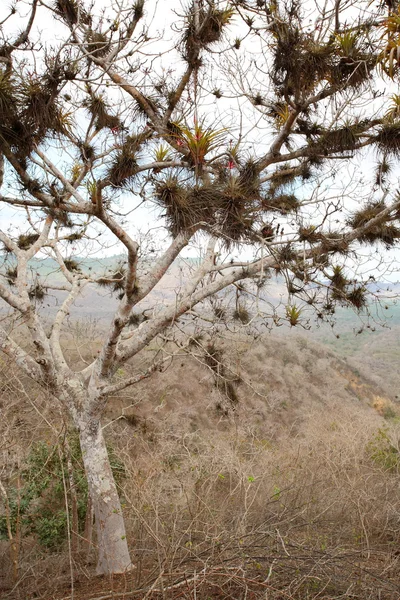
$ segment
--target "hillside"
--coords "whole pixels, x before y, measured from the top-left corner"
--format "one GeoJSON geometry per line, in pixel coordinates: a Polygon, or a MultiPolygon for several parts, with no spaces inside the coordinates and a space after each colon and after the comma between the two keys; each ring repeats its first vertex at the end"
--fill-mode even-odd
{"type": "MultiPolygon", "coordinates": [[[[399,598],[397,541],[400,535],[398,475],[400,468],[400,410],[399,401],[400,307],[392,300],[383,303],[368,322],[351,310],[338,308],[334,327],[311,320],[311,330],[284,325],[268,333],[261,321],[218,336],[194,338],[189,355],[181,353],[152,377],[109,400],[103,425],[116,468],[137,570],[133,578],[87,585],[85,579],[92,574],[94,551],[85,545],[87,508],[83,472],[76,440],[58,406],[3,358],[0,364],[2,480],[12,515],[23,505],[26,513],[16,531],[20,537],[18,589],[12,591],[12,571],[6,521],[7,503],[0,504],[0,584],[9,598],[18,597],[19,589],[25,598],[72,599],[70,584],[72,568],[75,600],[90,600],[104,596],[104,585],[116,592],[143,589],[149,598],[176,597],[175,591],[149,593],[161,569],[165,574],[162,585],[168,586],[208,567],[199,587],[199,598],[242,598],[241,582],[217,584],[226,564],[242,573],[254,598],[263,598],[268,588],[271,600],[345,597],[350,588],[353,599],[395,600],[399,598]],[[73,493],[67,478],[71,463],[77,483],[80,525],[77,555],[68,555],[66,509],[72,519],[73,493]]],[[[97,355],[104,330],[116,307],[115,294],[89,284],[69,312],[65,350],[71,365],[80,370],[97,355]]],[[[152,292],[151,304],[169,302],[191,264],[176,260],[163,283],[152,292]]],[[[272,278],[265,289],[266,300],[286,306],[285,291],[281,279],[272,278]]],[[[43,317],[52,317],[59,308],[65,292],[51,291],[40,306],[43,317]]],[[[81,267],[99,275],[113,271],[120,257],[86,263],[81,267]]],[[[58,283],[53,264],[47,258],[31,267],[46,282],[58,283]]],[[[124,371],[148,364],[159,345],[156,341],[124,371]]],[[[25,336],[22,327],[16,335],[25,336]]]]}
{"type": "MultiPolygon", "coordinates": [[[[86,573],[90,573],[91,566],[84,567],[83,554],[74,558],[75,599],[86,600],[103,593],[105,585],[117,592],[132,589],[146,589],[155,582],[153,569],[161,562],[166,586],[194,570],[209,569],[198,588],[218,598],[216,584],[222,597],[241,597],[237,582],[218,582],[218,573],[228,573],[232,567],[247,575],[249,589],[259,598],[269,572],[270,598],[329,598],[341,596],[351,586],[354,598],[398,599],[398,560],[391,550],[400,532],[397,445],[400,436],[397,407],[383,389],[329,349],[293,332],[264,335],[257,340],[238,333],[216,343],[219,362],[224,365],[224,380],[217,377],[214,364],[197,345],[192,356],[176,357],[167,369],[111,400],[103,425],[122,474],[120,480],[130,537],[135,543],[134,557],[138,568],[134,579],[86,585],[86,573]],[[363,575],[355,579],[355,570],[363,575]]],[[[9,490],[16,484],[16,464],[20,471],[40,440],[65,452],[62,416],[44,396],[3,362],[2,377],[3,395],[1,431],[4,482],[9,490]]],[[[69,588],[70,564],[65,543],[56,550],[38,545],[38,537],[25,532],[20,553],[21,589],[27,599],[37,595],[47,598],[72,598],[69,588]]],[[[8,595],[11,575],[8,542],[2,542],[3,592],[8,595]]],[[[92,335],[92,347],[83,348],[83,361],[96,347],[96,335],[92,335]]],[[[52,499],[51,510],[63,509],[62,493],[59,501],[52,499]]],[[[38,502],[43,516],[47,502],[45,494],[38,502]]],[[[48,473],[45,460],[39,472],[48,473]]],[[[203,346],[210,351],[210,344],[204,339],[203,346]]]]}

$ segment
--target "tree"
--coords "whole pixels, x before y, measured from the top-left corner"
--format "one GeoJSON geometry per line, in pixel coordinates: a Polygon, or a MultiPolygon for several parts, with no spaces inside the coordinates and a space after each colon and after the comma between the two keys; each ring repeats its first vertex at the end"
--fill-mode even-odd
{"type": "Polygon", "coordinates": [[[115,2],[108,8],[75,0],[31,0],[14,5],[1,23],[0,70],[0,156],[3,214],[17,216],[17,223],[0,231],[3,248],[0,294],[9,310],[0,333],[2,350],[61,404],[77,429],[95,515],[99,552],[98,573],[119,573],[131,566],[121,505],[100,426],[109,397],[151,375],[164,362],[162,357],[128,377],[120,376],[121,367],[145,350],[153,339],[175,328],[184,314],[186,324],[211,317],[204,302],[210,300],[215,321],[223,317],[220,292],[234,286],[236,297],[235,317],[245,323],[250,317],[241,300],[245,281],[257,300],[255,317],[265,319],[262,289],[274,270],[284,276],[289,290],[284,315],[272,314],[275,320],[285,318],[294,326],[301,320],[303,306],[314,307],[319,318],[332,313],[337,302],[367,310],[367,284],[357,272],[367,247],[395,248],[400,237],[400,197],[391,191],[393,165],[400,153],[400,97],[382,92],[382,81],[391,86],[399,72],[400,4],[395,1],[334,0],[314,3],[318,10],[311,15],[307,1],[194,0],[185,8],[177,4],[178,25],[172,24],[172,44],[151,28],[151,8],[158,14],[165,9],[153,1],[115,2]],[[68,311],[87,285],[109,286],[118,296],[118,305],[97,358],[79,373],[69,364],[62,345],[68,311]],[[193,240],[202,247],[201,257],[172,300],[144,312],[143,302],[193,240]],[[124,255],[124,263],[114,274],[94,275],[76,260],[89,244],[101,254],[98,233],[115,239],[124,255]],[[152,207],[154,218],[170,240],[159,252],[129,233],[129,223],[139,205],[152,207]],[[35,256],[53,256],[65,283],[50,286],[31,276],[29,264],[35,256]],[[53,287],[64,293],[62,304],[49,328],[39,304],[53,287]],[[52,18],[58,42],[39,40],[38,25],[52,18]],[[361,162],[379,160],[373,180],[360,176],[361,162]],[[30,339],[15,336],[15,324],[24,324],[30,339]],[[14,22],[25,24],[17,35],[14,22]]]}

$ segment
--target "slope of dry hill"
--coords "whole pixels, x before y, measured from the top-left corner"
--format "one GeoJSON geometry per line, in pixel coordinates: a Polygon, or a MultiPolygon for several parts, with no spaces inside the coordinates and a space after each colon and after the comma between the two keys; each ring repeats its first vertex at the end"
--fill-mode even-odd
{"type": "MultiPolygon", "coordinates": [[[[132,552],[137,568],[134,579],[125,579],[123,591],[148,589],[162,572],[165,586],[179,579],[190,580],[193,573],[206,571],[196,597],[245,598],[235,582],[215,579],[238,568],[254,598],[267,598],[320,599],[343,598],[393,600],[400,595],[397,546],[400,539],[399,443],[400,435],[396,406],[375,383],[370,383],[329,349],[297,335],[265,335],[255,339],[238,334],[217,342],[193,346],[193,356],[177,356],[167,369],[111,400],[103,426],[117,465],[132,552]]],[[[39,441],[65,452],[62,416],[51,402],[3,362],[2,424],[3,481],[10,497],[28,457],[39,441]]],[[[44,598],[70,598],[70,564],[75,578],[75,600],[95,598],[93,585],[84,584],[93,567],[85,565],[85,552],[69,560],[66,542],[45,548],[39,544],[40,536],[24,530],[19,558],[21,579],[18,587],[28,599],[34,593],[44,598]]],[[[12,575],[8,541],[2,541],[3,588],[10,590],[12,575]]],[[[112,587],[121,592],[121,581],[96,583],[97,597],[112,587]]],[[[62,500],[52,497],[51,509],[65,515],[62,500]]],[[[55,476],[45,457],[38,475],[55,476]]],[[[44,514],[49,498],[44,494],[34,501],[44,514]]],[[[96,341],[82,352],[94,352],[96,341]]],[[[178,597],[172,587],[166,598],[178,597]]],[[[156,592],[147,598],[161,598],[156,592]]]]}

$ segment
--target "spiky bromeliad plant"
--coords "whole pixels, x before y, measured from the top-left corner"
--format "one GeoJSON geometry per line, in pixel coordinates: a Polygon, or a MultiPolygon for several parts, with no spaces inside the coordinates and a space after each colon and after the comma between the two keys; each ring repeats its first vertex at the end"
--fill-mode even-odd
{"type": "Polygon", "coordinates": [[[189,162],[197,168],[201,169],[208,154],[220,146],[224,140],[226,133],[222,130],[214,130],[213,128],[205,126],[204,121],[202,122],[195,120],[193,128],[181,123],[175,124],[175,132],[170,134],[173,140],[177,145],[187,149],[189,162]]]}
{"type": "MultiPolygon", "coordinates": [[[[367,246],[382,252],[398,246],[400,206],[395,177],[400,150],[397,99],[380,99],[372,90],[383,89],[379,77],[397,77],[398,4],[368,3],[368,17],[362,0],[353,0],[351,12],[339,1],[334,12],[321,1],[317,21],[308,22],[309,1],[263,2],[192,0],[181,17],[173,16],[172,44],[153,46],[157,34],[146,2],[59,0],[47,3],[30,0],[14,4],[0,29],[0,199],[6,223],[1,225],[0,295],[9,310],[0,324],[0,347],[67,413],[79,436],[87,482],[95,512],[99,573],[124,573],[132,567],[123,512],[105,442],[102,421],[107,406],[126,388],[146,379],[188,348],[192,353],[200,338],[209,349],[208,364],[215,375],[220,363],[211,343],[222,328],[306,324],[315,309],[319,317],[331,319],[337,302],[352,306],[368,317],[368,286],[361,276],[351,276],[351,264],[362,267],[367,246]],[[73,364],[67,349],[68,321],[86,286],[98,286],[101,294],[112,293],[115,308],[92,364],[73,364]],[[38,39],[38,20],[43,14],[58,20],[57,40],[38,39]],[[288,288],[277,306],[267,295],[271,273],[277,273],[288,288]],[[370,147],[381,172],[378,180],[359,174],[370,147]],[[105,247],[119,256],[107,271],[84,259],[102,256],[105,247]],[[33,260],[52,257],[57,267],[44,277],[33,260]],[[232,286],[249,282],[232,310],[232,286]],[[199,249],[198,258],[187,260],[188,247],[199,249]],[[149,238],[139,231],[151,220],[149,238]],[[186,326],[193,341],[183,342],[186,326]]],[[[238,397],[228,377],[221,378],[217,388],[236,406],[238,397]]],[[[167,2],[162,10],[173,10],[167,2]]]]}

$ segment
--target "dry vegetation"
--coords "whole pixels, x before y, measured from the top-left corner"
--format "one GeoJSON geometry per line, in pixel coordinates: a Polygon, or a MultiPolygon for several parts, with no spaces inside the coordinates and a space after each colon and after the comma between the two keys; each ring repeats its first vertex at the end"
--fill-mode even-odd
{"type": "MultiPolygon", "coordinates": [[[[125,508],[129,538],[135,542],[134,575],[89,583],[95,551],[87,552],[82,530],[75,549],[50,528],[48,548],[39,543],[41,533],[30,534],[21,526],[20,546],[16,551],[7,539],[1,542],[2,597],[7,598],[189,598],[238,598],[298,599],[315,598],[394,599],[399,597],[398,541],[400,536],[399,447],[400,431],[396,405],[377,387],[364,382],[348,365],[325,348],[298,336],[266,336],[255,341],[243,335],[212,344],[203,338],[193,349],[194,356],[180,356],[163,372],[135,387],[128,395],[114,398],[103,424],[117,466],[120,491],[125,508]],[[224,379],[231,381],[237,394],[235,405],[219,383],[215,360],[224,362],[224,379]],[[12,564],[12,558],[17,560],[18,574],[12,564]],[[209,357],[213,347],[214,363],[209,357]]],[[[80,468],[71,446],[67,447],[63,417],[44,400],[43,393],[26,381],[3,359],[1,366],[2,396],[2,481],[11,501],[11,488],[24,488],[24,470],[40,440],[50,449],[33,479],[40,481],[41,472],[56,477],[52,456],[71,455],[77,490],[80,468]]],[[[70,340],[70,358],[81,363],[97,350],[95,325],[79,325],[70,340]],[[83,346],[82,339],[93,341],[83,346]]],[[[66,501],[72,519],[70,473],[64,472],[61,493],[55,481],[50,485],[53,510],[64,514],[66,501]]],[[[35,500],[44,516],[48,492],[35,500]]],[[[2,516],[7,513],[3,497],[2,516]]]]}

